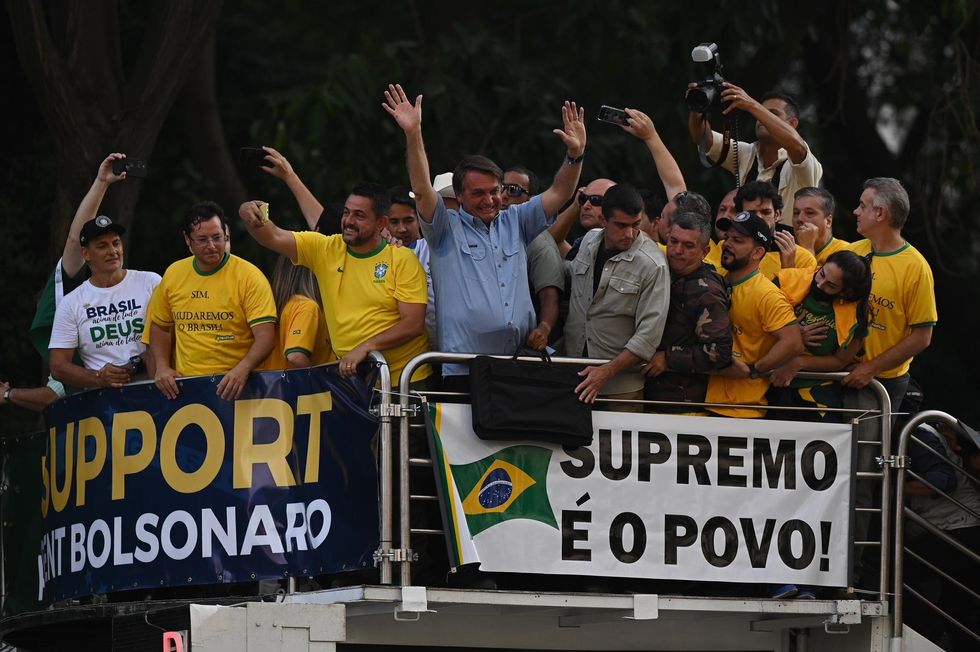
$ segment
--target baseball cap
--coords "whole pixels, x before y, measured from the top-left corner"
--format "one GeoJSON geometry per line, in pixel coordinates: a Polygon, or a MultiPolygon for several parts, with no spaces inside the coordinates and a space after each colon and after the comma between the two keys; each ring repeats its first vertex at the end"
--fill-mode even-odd
{"type": "Polygon", "coordinates": [[[108,216],[100,215],[84,224],[80,233],[80,244],[85,247],[91,240],[100,236],[106,233],[113,232],[120,236],[124,234],[126,230],[124,226],[114,223],[108,216]]]}
{"type": "Polygon", "coordinates": [[[440,195],[444,198],[456,199],[456,195],[452,186],[453,172],[445,172],[447,173],[437,174],[433,181],[433,187],[439,195],[440,195]]]}
{"type": "Polygon", "coordinates": [[[767,249],[768,249],[772,240],[772,233],[767,223],[755,213],[748,211],[744,211],[731,218],[721,218],[716,221],[717,228],[726,231],[733,228],[750,237],[767,249]]]}

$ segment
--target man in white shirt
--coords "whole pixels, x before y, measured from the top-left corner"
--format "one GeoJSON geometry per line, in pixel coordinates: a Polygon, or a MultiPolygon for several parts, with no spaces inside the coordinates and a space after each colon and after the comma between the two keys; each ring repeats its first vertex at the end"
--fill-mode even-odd
{"type": "Polygon", "coordinates": [[[688,121],[691,136],[713,162],[720,159],[723,167],[739,177],[740,185],[755,179],[769,181],[777,188],[784,207],[781,223],[791,225],[795,192],[801,188],[818,186],[822,177],[822,166],[798,132],[799,109],[794,99],[784,93],[768,92],[759,102],[738,86],[725,81],[721,97],[724,116],[738,109],[749,113],[756,121],[755,130],[757,141],[753,143],[737,142],[737,170],[735,142],[725,152],[723,135],[712,131],[706,114],[692,112],[688,121]]]}
{"type": "Polygon", "coordinates": [[[59,304],[55,317],[49,346],[51,371],[54,378],[73,388],[119,387],[128,382],[142,369],[145,346],[139,341],[145,326],[146,306],[161,277],[155,273],[124,269],[122,236],[126,229],[103,214],[83,224],[79,238],[82,255],[91,270],[91,277],[71,293],[59,304]],[[76,352],[82,362],[81,366],[74,362],[76,352]]]}

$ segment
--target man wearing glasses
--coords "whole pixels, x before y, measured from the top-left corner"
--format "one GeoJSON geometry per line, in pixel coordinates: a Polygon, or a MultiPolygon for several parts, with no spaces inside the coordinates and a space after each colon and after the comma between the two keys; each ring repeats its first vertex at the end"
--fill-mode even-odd
{"type": "Polygon", "coordinates": [[[202,202],[190,208],[182,231],[184,240],[192,255],[169,266],[153,297],[150,350],[156,365],[155,384],[167,398],[176,398],[179,392],[176,377],[225,374],[217,387],[217,395],[230,401],[239,397],[251,372],[267,357],[275,344],[276,308],[269,283],[259,269],[247,261],[225,251],[227,226],[222,207],[212,202],[202,202]],[[174,349],[175,368],[171,366],[171,345],[174,349]]]}
{"type": "MultiPolygon", "coordinates": [[[[533,348],[542,349],[559,337],[558,325],[561,295],[564,290],[564,266],[557,244],[547,231],[543,231],[528,246],[527,252],[529,281],[532,301],[538,323],[528,336],[527,343],[533,348]]],[[[522,166],[511,166],[504,171],[501,197],[504,208],[525,203],[539,193],[539,180],[534,172],[522,166]]]]}
{"type": "MultiPolygon", "coordinates": [[[[562,108],[563,128],[553,130],[568,150],[550,188],[522,204],[502,209],[501,188],[504,181],[502,169],[484,156],[466,156],[453,173],[453,187],[460,204],[459,211],[447,209],[431,182],[422,136],[422,95],[411,102],[401,86],[391,85],[385,93],[384,108],[406,135],[408,170],[424,234],[431,251],[431,264],[436,298],[438,343],[440,350],[450,352],[509,354],[525,343],[535,324],[527,277],[527,245],[548,226],[548,217],[556,214],[577,187],[586,141],[584,110],[567,101],[562,108]]],[[[466,365],[448,364],[443,367],[449,389],[468,388],[466,365]]]]}
{"type": "Polygon", "coordinates": [[[558,245],[560,252],[566,260],[574,260],[582,240],[580,235],[571,245],[567,241],[568,234],[577,220],[585,232],[602,227],[602,200],[605,193],[609,188],[615,185],[614,181],[604,178],[598,178],[578,190],[575,200],[558,216],[554,224],[549,227],[549,231],[558,245]]]}

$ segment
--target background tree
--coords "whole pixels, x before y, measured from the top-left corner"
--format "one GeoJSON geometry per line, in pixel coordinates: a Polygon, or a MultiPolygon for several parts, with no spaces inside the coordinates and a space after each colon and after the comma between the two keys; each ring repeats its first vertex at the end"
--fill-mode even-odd
{"type": "MultiPolygon", "coordinates": [[[[356,180],[378,180],[388,185],[406,184],[403,140],[380,107],[382,90],[392,80],[425,97],[425,132],[433,173],[450,170],[463,153],[483,152],[504,165],[523,164],[548,177],[561,161],[562,149],[550,130],[558,125],[561,100],[571,97],[586,106],[591,136],[582,177],[606,176],[661,190],[645,148],[618,128],[591,120],[600,104],[637,107],[650,114],[693,188],[717,202],[733,181],[727,173],[702,168],[687,134],[683,90],[699,73],[689,56],[692,46],[707,41],[718,42],[728,78],[757,96],[776,86],[797,95],[803,107],[801,130],[825,166],[824,183],[838,198],[837,235],[855,237],[851,215],[865,177],[888,175],[903,179],[914,201],[906,236],[929,258],[935,272],[941,318],[931,348],[912,366],[934,404],[976,424],[980,416],[970,385],[980,357],[969,333],[980,291],[976,283],[980,237],[975,153],[980,146],[975,110],[980,104],[980,24],[975,3],[953,0],[928,3],[840,0],[808,5],[765,0],[751,4],[721,1],[707,12],[693,12],[690,5],[664,1],[499,2],[490,7],[441,0],[332,2],[239,0],[217,14],[216,5],[189,1],[52,3],[10,2],[6,6],[18,52],[4,58],[11,96],[18,98],[9,155],[2,163],[0,241],[14,281],[3,290],[12,318],[0,325],[7,348],[0,352],[0,371],[20,382],[39,381],[37,359],[21,338],[32,313],[30,294],[40,289],[61,242],[65,207],[75,207],[97,164],[134,119],[119,107],[153,112],[158,136],[139,154],[152,159],[153,174],[125,213],[133,216],[129,264],[159,271],[185,252],[174,226],[188,204],[202,198],[218,198],[233,214],[243,193],[270,201],[275,216],[298,229],[303,222],[287,190],[263,172],[234,170],[238,147],[268,143],[283,152],[322,202],[341,200],[356,180]],[[100,84],[126,89],[119,81],[145,70],[165,70],[167,79],[137,88],[167,88],[168,93],[150,102],[150,95],[116,90],[101,98],[100,84]],[[67,89],[49,88],[47,69],[63,69],[28,51],[39,39],[59,44],[43,50],[73,63],[64,78],[67,89]],[[167,66],[136,66],[144,51],[169,52],[175,38],[196,43],[167,66]],[[62,116],[63,94],[88,105],[56,129],[49,114],[62,116]],[[123,63],[92,74],[86,62],[116,59],[123,63]],[[63,167],[78,168],[69,186],[63,167]]],[[[266,265],[267,256],[236,228],[235,252],[266,265]]],[[[742,135],[752,135],[752,123],[741,119],[742,135]]]]}

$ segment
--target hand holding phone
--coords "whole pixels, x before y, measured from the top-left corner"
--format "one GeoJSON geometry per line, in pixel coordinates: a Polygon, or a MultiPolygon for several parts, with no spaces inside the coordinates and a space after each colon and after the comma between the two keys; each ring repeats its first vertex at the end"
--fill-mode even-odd
{"type": "Polygon", "coordinates": [[[148,174],[148,166],[146,160],[138,159],[124,158],[114,160],[112,166],[113,174],[118,175],[126,173],[127,178],[131,177],[140,178],[146,178],[148,174]]]}
{"type": "Polygon", "coordinates": [[[597,114],[597,120],[621,126],[628,126],[629,122],[629,117],[623,109],[616,108],[606,105],[602,105],[597,114]]]}
{"type": "Polygon", "coordinates": [[[258,167],[262,167],[268,169],[274,167],[272,163],[265,158],[268,154],[265,150],[259,147],[242,147],[239,153],[239,165],[242,170],[250,170],[258,167]]]}

